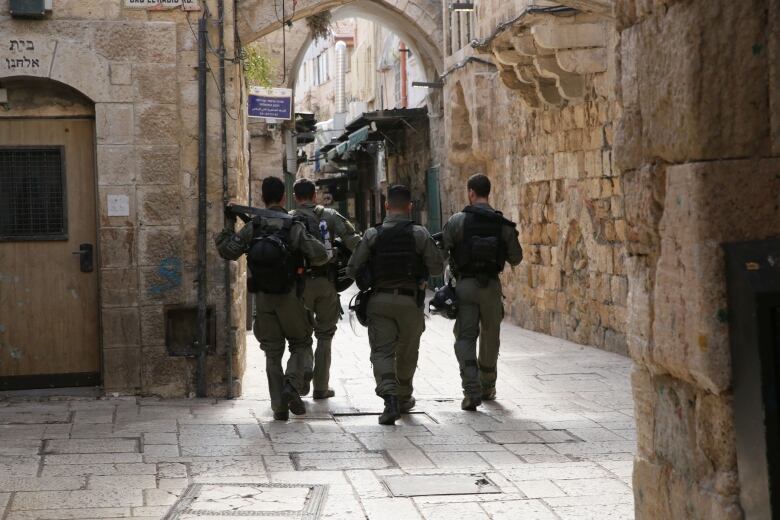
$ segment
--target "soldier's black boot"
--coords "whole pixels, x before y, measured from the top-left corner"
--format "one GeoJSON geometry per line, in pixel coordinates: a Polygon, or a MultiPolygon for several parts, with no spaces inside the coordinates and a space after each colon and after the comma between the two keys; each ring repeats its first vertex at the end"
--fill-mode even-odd
{"type": "Polygon", "coordinates": [[[318,400],[326,399],[331,398],[335,396],[335,392],[334,390],[329,388],[329,389],[322,391],[318,390],[314,390],[313,395],[313,399],[318,400]]]}
{"type": "Polygon", "coordinates": [[[482,401],[492,401],[496,399],[496,391],[495,387],[491,387],[493,388],[483,388],[481,398],[482,401]]]}
{"type": "Polygon", "coordinates": [[[396,420],[400,419],[399,401],[396,395],[388,395],[384,396],[385,406],[383,413],[379,417],[378,422],[382,425],[394,425],[396,420]]]}
{"type": "Polygon", "coordinates": [[[309,371],[308,371],[304,373],[304,385],[302,393],[299,395],[304,396],[308,395],[311,390],[311,382],[313,378],[313,372],[309,371]]]}
{"type": "Polygon", "coordinates": [[[466,395],[462,401],[461,406],[461,410],[472,411],[476,411],[477,407],[481,405],[482,403],[480,396],[474,396],[466,395]]]}
{"type": "Polygon", "coordinates": [[[400,412],[404,414],[409,412],[415,407],[416,403],[416,399],[411,395],[409,398],[402,401],[399,403],[400,412]]]}
{"type": "Polygon", "coordinates": [[[274,420],[281,421],[288,421],[289,419],[289,411],[287,410],[282,410],[278,411],[274,411],[273,415],[274,419],[274,420]]]}
{"type": "Polygon", "coordinates": [[[282,393],[282,397],[284,401],[288,406],[291,412],[296,415],[304,415],[306,412],[305,406],[299,394],[289,381],[286,382],[282,393]]]}

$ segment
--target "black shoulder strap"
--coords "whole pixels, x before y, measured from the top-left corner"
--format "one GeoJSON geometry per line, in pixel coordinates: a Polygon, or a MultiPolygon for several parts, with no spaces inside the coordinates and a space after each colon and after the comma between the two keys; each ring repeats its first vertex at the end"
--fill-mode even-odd
{"type": "Polygon", "coordinates": [[[500,211],[493,211],[469,205],[463,209],[463,213],[467,214],[467,216],[471,215],[475,215],[484,217],[492,220],[501,221],[505,225],[515,228],[517,224],[507,219],[506,219],[500,211]]]}

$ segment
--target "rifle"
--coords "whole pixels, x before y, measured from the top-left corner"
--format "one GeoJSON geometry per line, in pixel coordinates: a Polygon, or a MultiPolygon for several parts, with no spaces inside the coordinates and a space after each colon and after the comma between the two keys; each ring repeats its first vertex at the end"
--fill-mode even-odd
{"type": "Polygon", "coordinates": [[[247,206],[239,205],[228,203],[225,207],[225,213],[229,219],[235,221],[236,217],[241,219],[245,223],[246,223],[252,220],[253,216],[259,216],[278,217],[278,212],[270,212],[269,210],[247,206]]]}

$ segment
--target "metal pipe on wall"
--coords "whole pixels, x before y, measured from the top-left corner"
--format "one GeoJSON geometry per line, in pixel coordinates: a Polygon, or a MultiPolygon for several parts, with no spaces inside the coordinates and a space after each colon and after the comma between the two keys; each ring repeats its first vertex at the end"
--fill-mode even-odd
{"type": "MultiPolygon", "coordinates": [[[[224,0],[218,0],[219,33],[218,38],[218,51],[220,62],[219,73],[221,118],[220,122],[221,130],[221,150],[223,205],[227,205],[229,197],[227,151],[227,108],[226,103],[225,38],[224,26],[225,22],[225,15],[224,0]]],[[[225,322],[224,327],[226,367],[226,392],[228,400],[233,398],[233,344],[234,336],[232,318],[232,308],[233,300],[231,278],[230,262],[225,259],[223,269],[225,292],[225,322]]],[[[234,226],[226,214],[224,223],[226,228],[234,226]]]]}
{"type": "Polygon", "coordinates": [[[408,109],[408,93],[407,48],[404,42],[400,42],[399,50],[400,54],[400,88],[401,108],[408,109]]]}
{"type": "Polygon", "coordinates": [[[207,12],[199,19],[198,30],[198,127],[199,131],[198,152],[198,204],[197,227],[197,308],[198,334],[195,351],[197,355],[196,372],[196,396],[205,398],[207,393],[206,374],[206,356],[208,347],[207,328],[207,252],[206,248],[207,238],[207,121],[207,40],[208,36],[207,19],[207,12]]]}

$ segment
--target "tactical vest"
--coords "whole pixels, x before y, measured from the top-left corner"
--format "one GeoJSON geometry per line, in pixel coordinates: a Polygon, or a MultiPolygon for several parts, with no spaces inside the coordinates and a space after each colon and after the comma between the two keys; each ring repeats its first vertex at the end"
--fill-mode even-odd
{"type": "Polygon", "coordinates": [[[261,292],[269,294],[286,294],[296,286],[303,269],[303,256],[298,252],[292,251],[290,247],[290,232],[295,218],[285,213],[279,212],[269,212],[262,216],[258,215],[254,218],[253,237],[247,256],[249,272],[248,288],[251,293],[261,292]],[[282,219],[283,223],[281,228],[276,230],[269,230],[262,218],[282,219]]]}
{"type": "Polygon", "coordinates": [[[467,206],[463,211],[465,215],[462,241],[455,249],[454,257],[456,270],[459,276],[466,276],[470,277],[481,276],[495,277],[502,271],[507,260],[507,254],[506,245],[503,239],[503,228],[508,225],[514,227],[514,223],[504,218],[501,213],[472,206],[467,206]]]}
{"type": "Polygon", "coordinates": [[[369,262],[373,288],[394,287],[411,283],[416,284],[428,276],[422,256],[417,252],[413,221],[388,227],[382,225],[376,226],[377,236],[371,248],[371,256],[369,262]]]}

